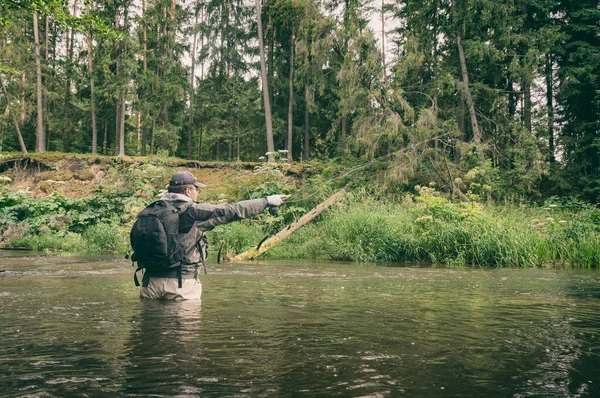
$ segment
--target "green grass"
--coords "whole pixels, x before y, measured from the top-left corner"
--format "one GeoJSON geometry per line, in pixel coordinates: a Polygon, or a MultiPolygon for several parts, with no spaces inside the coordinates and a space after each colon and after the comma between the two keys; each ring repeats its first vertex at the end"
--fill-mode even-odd
{"type": "MultiPolygon", "coordinates": [[[[593,268],[600,267],[600,209],[578,202],[555,203],[541,207],[449,202],[432,189],[421,188],[418,196],[408,195],[393,202],[356,195],[330,209],[282,243],[272,248],[264,256],[277,258],[327,259],[366,262],[421,262],[457,266],[476,265],[502,267],[530,267],[553,265],[593,268]]],[[[100,191],[87,198],[74,200],[54,194],[43,200],[36,200],[24,195],[4,191],[0,199],[0,233],[6,246],[28,247],[34,250],[97,253],[126,253],[129,249],[128,234],[137,212],[143,208],[144,202],[130,195],[100,191]]],[[[266,215],[222,226],[208,233],[212,253],[224,242],[222,256],[232,256],[255,246],[266,236],[272,234],[309,210],[287,204],[277,218],[266,215]]]]}
{"type": "Polygon", "coordinates": [[[509,207],[490,205],[449,203],[443,198],[421,194],[415,203],[408,201],[392,204],[368,201],[347,203],[331,211],[320,223],[300,232],[268,253],[270,257],[317,258],[354,261],[393,262],[430,262],[451,265],[477,265],[503,267],[530,267],[553,264],[592,268],[600,266],[600,226],[598,222],[598,209],[589,207],[575,211],[571,209],[523,207],[509,207]]]}

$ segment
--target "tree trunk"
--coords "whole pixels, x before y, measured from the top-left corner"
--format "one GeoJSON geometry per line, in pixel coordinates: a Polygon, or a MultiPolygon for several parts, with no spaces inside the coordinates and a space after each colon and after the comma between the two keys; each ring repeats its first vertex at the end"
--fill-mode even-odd
{"type": "Polygon", "coordinates": [[[25,93],[25,87],[27,79],[26,73],[22,73],[21,78],[22,82],[21,93],[20,101],[21,105],[20,110],[20,122],[24,122],[26,118],[26,114],[25,93]]]}
{"type": "MultiPolygon", "coordinates": [[[[146,75],[147,67],[147,32],[146,13],[145,0],[142,0],[142,13],[143,35],[143,68],[144,76],[146,75]]],[[[141,109],[139,114],[141,129],[141,156],[146,156],[147,136],[146,129],[144,129],[144,119],[141,114],[141,109]]]]}
{"type": "MultiPolygon", "coordinates": [[[[457,30],[456,39],[459,55],[461,71],[466,100],[469,112],[473,136],[473,139],[478,150],[479,157],[482,158],[483,154],[480,147],[481,145],[481,134],[479,129],[473,101],[470,89],[469,82],[468,71],[460,34],[457,30]]],[[[452,0],[451,5],[454,18],[457,19],[457,13],[455,7],[455,0],[452,0]]]]}
{"type": "Polygon", "coordinates": [[[23,140],[19,126],[19,122],[14,114],[10,109],[9,105],[11,102],[10,97],[3,80],[0,74],[0,85],[4,94],[6,98],[7,104],[7,108],[16,130],[18,141],[21,149],[22,157],[27,157],[28,153],[23,140]]]}
{"type": "Polygon", "coordinates": [[[190,94],[189,116],[188,137],[188,159],[192,159],[192,139],[193,133],[194,105],[193,101],[194,97],[195,69],[196,61],[197,31],[198,27],[198,18],[197,5],[196,7],[195,18],[192,50],[191,59],[190,94]]]}
{"type": "Polygon", "coordinates": [[[253,248],[228,260],[233,262],[240,261],[245,261],[254,259],[272,247],[283,241],[293,234],[296,231],[307,224],[329,207],[343,199],[346,194],[345,189],[342,189],[318,205],[312,210],[304,215],[297,221],[281,230],[275,235],[263,242],[257,248],[253,248]]]}
{"type": "MultiPolygon", "coordinates": [[[[45,58],[46,64],[48,64],[49,58],[49,31],[50,29],[49,18],[47,15],[45,18],[45,58]]],[[[43,96],[43,112],[44,116],[43,120],[44,126],[44,130],[46,137],[46,142],[48,142],[47,135],[47,125],[48,105],[48,101],[47,96],[43,96]]],[[[43,87],[46,81],[43,75],[43,87]]],[[[46,149],[49,149],[47,145],[46,143],[46,149]]]]}
{"type": "Polygon", "coordinates": [[[146,9],[145,8],[145,0],[142,0],[142,13],[143,35],[143,70],[146,71],[147,69],[147,28],[145,16],[146,9]]]}
{"type": "Polygon", "coordinates": [[[292,32],[290,39],[290,63],[289,86],[289,93],[288,116],[288,123],[287,146],[287,160],[291,163],[293,159],[292,153],[293,133],[293,94],[294,64],[294,35],[292,32]]]}
{"type": "MultiPolygon", "coordinates": [[[[120,128],[121,96],[120,93],[117,101],[115,115],[115,132],[114,151],[114,155],[117,156],[119,155],[119,151],[120,135],[121,135],[120,128]]],[[[117,56],[116,62],[115,79],[119,79],[120,73],[120,53],[117,56]]],[[[119,23],[117,14],[115,21],[115,26],[118,30],[119,23]]],[[[117,49],[119,48],[119,44],[117,42],[117,49]]]]}
{"type": "Polygon", "coordinates": [[[137,120],[137,144],[136,153],[141,155],[141,111],[138,111],[137,120]]]}
{"type": "MultiPolygon", "coordinates": [[[[65,110],[64,108],[65,115],[69,114],[71,99],[72,84],[71,75],[72,75],[74,36],[74,28],[71,27],[67,29],[65,38],[67,43],[66,48],[67,52],[66,81],[65,110]]],[[[70,144],[73,127],[72,120],[68,119],[67,127],[63,133],[62,150],[67,153],[70,144]]],[[[78,0],[73,0],[73,13],[72,15],[75,19],[77,12],[77,6],[78,0]]],[[[68,11],[69,1],[67,0],[67,13],[68,11]]]]}
{"type": "MultiPolygon", "coordinates": [[[[95,84],[93,70],[93,45],[90,31],[88,31],[86,36],[87,42],[87,52],[88,70],[90,81],[90,103],[92,122],[92,154],[97,154],[97,122],[96,115],[95,92],[95,84]]],[[[90,6],[88,2],[86,5],[86,13],[89,17],[90,11],[90,6]]]]}
{"type": "MultiPolygon", "coordinates": [[[[202,62],[201,63],[201,80],[203,80],[204,74],[204,59],[202,58],[203,54],[204,42],[204,32],[205,31],[201,30],[201,45],[200,43],[201,48],[200,50],[202,62]]],[[[203,23],[203,26],[205,26],[204,22],[204,5],[202,5],[201,12],[201,19],[203,23]]]]}
{"type": "Polygon", "coordinates": [[[461,156],[461,152],[459,147],[457,144],[461,143],[465,141],[465,99],[463,95],[459,92],[458,105],[456,119],[458,129],[461,133],[460,137],[457,137],[455,146],[454,145],[455,157],[455,162],[458,166],[460,164],[461,156]]]}
{"type": "MultiPolygon", "coordinates": [[[[118,134],[118,138],[115,142],[116,156],[125,156],[125,151],[124,147],[125,141],[125,110],[126,104],[127,86],[120,89],[120,93],[119,104],[117,116],[118,134]]],[[[127,50],[125,40],[122,50],[118,56],[117,67],[117,79],[120,79],[120,74],[124,72],[122,71],[123,64],[119,60],[125,59],[127,50]]],[[[128,9],[126,5],[124,8],[124,15],[123,32],[127,34],[128,26],[128,9]]]]}
{"type": "Polygon", "coordinates": [[[36,129],[36,152],[45,152],[46,147],[45,146],[46,142],[43,117],[42,78],[40,54],[39,37],[38,22],[37,13],[33,11],[33,25],[34,31],[35,51],[36,73],[37,120],[36,129]]]}
{"type": "Polygon", "coordinates": [[[266,133],[268,157],[269,162],[274,162],[274,147],[272,125],[272,120],[270,100],[267,76],[265,55],[261,15],[261,0],[256,0],[256,6],[257,20],[259,43],[262,85],[265,115],[266,133]]]}
{"type": "Polygon", "coordinates": [[[199,137],[198,156],[198,160],[201,161],[202,161],[203,155],[202,157],[203,151],[203,123],[201,120],[200,124],[199,137]]]}
{"type": "Polygon", "coordinates": [[[523,94],[524,98],[523,117],[523,122],[525,127],[527,131],[532,132],[532,112],[531,89],[531,83],[528,81],[523,81],[523,94]]]}
{"type": "Polygon", "coordinates": [[[346,115],[342,115],[341,118],[341,124],[340,145],[340,153],[342,158],[345,158],[346,152],[347,130],[347,119],[346,115]]]}
{"type": "Polygon", "coordinates": [[[306,162],[309,160],[309,102],[309,88],[307,83],[305,83],[305,99],[304,122],[304,140],[303,157],[303,161],[306,162]]]}
{"type": "Polygon", "coordinates": [[[125,120],[126,93],[127,89],[122,89],[120,101],[121,105],[119,122],[120,126],[119,131],[120,129],[118,156],[125,156],[125,151],[124,147],[125,145],[125,132],[124,128],[125,120]]]}
{"type": "MultiPolygon", "coordinates": [[[[268,46],[267,52],[268,62],[267,85],[274,80],[274,51],[275,31],[276,31],[273,23],[271,14],[269,12],[269,18],[266,30],[267,34],[268,46]],[[271,30],[270,36],[269,34],[269,30],[271,30]]],[[[272,99],[270,96],[269,98],[270,102],[272,99]]]]}
{"type": "Polygon", "coordinates": [[[549,52],[546,55],[546,82],[547,90],[546,94],[548,113],[548,131],[549,159],[550,163],[555,162],[555,158],[554,125],[554,118],[553,95],[553,65],[552,56],[549,52]]]}
{"type": "Polygon", "coordinates": [[[381,5],[381,38],[382,44],[381,42],[382,50],[382,59],[383,77],[383,81],[384,85],[387,84],[386,62],[385,57],[385,10],[384,12],[385,4],[385,0],[382,0],[381,5]]]}
{"type": "Polygon", "coordinates": [[[107,120],[105,120],[104,123],[104,130],[103,149],[103,154],[106,155],[107,153],[107,143],[108,125],[107,120]]]}
{"type": "Polygon", "coordinates": [[[49,53],[49,18],[47,15],[45,18],[45,60],[48,61],[49,53]]]}
{"type": "MultiPolygon", "coordinates": [[[[141,156],[146,156],[147,139],[146,128],[145,130],[142,126],[141,131],[141,156]]],[[[140,114],[140,123],[144,124],[141,118],[141,111],[140,114]]]]}
{"type": "Polygon", "coordinates": [[[121,137],[120,130],[120,125],[121,103],[121,97],[119,94],[119,98],[117,100],[115,115],[115,135],[114,154],[115,156],[119,156],[119,151],[120,135],[121,137]]]}
{"type": "Polygon", "coordinates": [[[155,127],[156,121],[155,118],[152,122],[151,136],[150,149],[150,155],[154,155],[155,137],[155,127]]]}
{"type": "Polygon", "coordinates": [[[170,12],[171,24],[170,28],[171,30],[171,42],[169,54],[169,59],[172,59],[176,41],[176,0],[171,0],[171,8],[170,12]]]}
{"type": "Polygon", "coordinates": [[[481,144],[481,134],[478,125],[477,117],[475,111],[474,105],[472,97],[470,90],[469,83],[468,72],[463,48],[461,43],[460,34],[457,34],[457,41],[459,52],[460,62],[464,88],[466,100],[469,112],[473,136],[473,139],[477,147],[479,148],[481,144]]]}
{"type": "MultiPolygon", "coordinates": [[[[69,49],[70,47],[69,59],[71,63],[73,61],[74,45],[74,33],[75,29],[71,28],[70,29],[70,44],[69,49]]],[[[73,15],[72,13],[73,18],[77,18],[77,13],[78,1],[80,0],[74,0],[73,7],[73,15]]]]}
{"type": "Polygon", "coordinates": [[[237,148],[237,160],[239,163],[240,159],[240,127],[239,114],[236,114],[236,128],[237,148]]]}

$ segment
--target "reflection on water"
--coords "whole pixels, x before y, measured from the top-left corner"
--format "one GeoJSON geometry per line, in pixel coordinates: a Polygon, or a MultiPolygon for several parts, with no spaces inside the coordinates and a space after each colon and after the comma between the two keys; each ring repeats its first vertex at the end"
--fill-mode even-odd
{"type": "Polygon", "coordinates": [[[541,270],[452,269],[413,267],[386,267],[369,264],[273,261],[244,265],[213,265],[204,279],[203,301],[170,302],[139,299],[128,262],[107,258],[5,256],[0,258],[0,312],[0,389],[2,397],[125,396],[362,396],[567,397],[600,395],[600,273],[587,271],[541,270]]]}

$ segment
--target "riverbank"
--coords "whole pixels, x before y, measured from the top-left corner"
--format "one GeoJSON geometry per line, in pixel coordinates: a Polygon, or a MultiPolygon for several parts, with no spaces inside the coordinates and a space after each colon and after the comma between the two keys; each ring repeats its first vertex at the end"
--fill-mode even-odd
{"type": "MultiPolygon", "coordinates": [[[[453,203],[433,188],[419,187],[403,196],[383,195],[375,189],[366,190],[357,185],[343,202],[335,206],[281,244],[268,251],[265,256],[275,258],[329,259],[351,261],[396,262],[424,262],[449,265],[473,265],[507,267],[567,266],[593,268],[600,266],[600,209],[576,200],[552,198],[541,206],[468,202],[453,203]]],[[[322,180],[332,172],[318,165],[254,164],[188,164],[182,159],[120,159],[70,155],[74,158],[49,162],[47,157],[25,165],[15,163],[12,168],[6,167],[1,176],[12,180],[0,190],[0,247],[22,247],[47,252],[112,253],[125,254],[129,249],[128,234],[137,214],[163,190],[174,170],[188,169],[209,186],[201,192],[200,202],[225,203],[282,192],[291,193],[322,180]]],[[[327,194],[325,190],[312,193],[310,190],[287,201],[276,217],[268,214],[217,228],[208,234],[213,253],[222,246],[222,257],[230,257],[256,245],[267,235],[272,235],[307,212],[327,194]]]]}
{"type": "MultiPolygon", "coordinates": [[[[302,229],[285,242],[267,252],[266,256],[274,258],[309,258],[373,262],[424,262],[454,266],[476,265],[502,267],[576,267],[595,268],[600,266],[600,211],[596,208],[579,202],[549,201],[543,207],[523,206],[500,206],[492,204],[464,203],[451,203],[430,188],[421,188],[417,196],[407,195],[400,202],[381,202],[357,193],[325,215],[321,220],[302,229]]],[[[243,225],[232,228],[224,228],[225,232],[216,231],[214,241],[237,242],[244,236],[252,236],[256,243],[262,237],[254,225],[243,225]]],[[[234,247],[233,252],[239,251],[239,247],[234,247]]]]}

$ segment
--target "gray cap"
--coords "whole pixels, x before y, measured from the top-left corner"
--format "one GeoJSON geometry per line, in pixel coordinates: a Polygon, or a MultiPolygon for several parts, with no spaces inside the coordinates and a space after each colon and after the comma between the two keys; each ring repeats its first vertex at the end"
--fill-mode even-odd
{"type": "Polygon", "coordinates": [[[174,174],[168,184],[172,186],[183,185],[193,185],[198,188],[203,188],[207,187],[203,184],[198,182],[193,174],[187,171],[181,171],[174,174]]]}

